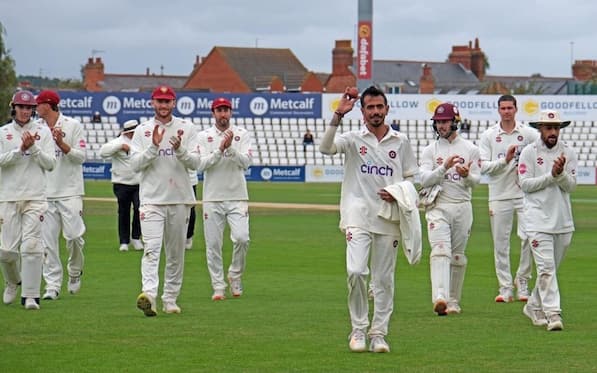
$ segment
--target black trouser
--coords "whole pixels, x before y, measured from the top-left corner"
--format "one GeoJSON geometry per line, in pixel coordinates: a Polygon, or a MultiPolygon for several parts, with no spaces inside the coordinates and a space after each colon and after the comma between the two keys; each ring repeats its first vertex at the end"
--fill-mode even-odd
{"type": "MultiPolygon", "coordinates": [[[[189,221],[187,231],[187,239],[192,237],[194,236],[194,232],[196,217],[195,205],[194,204],[190,211],[189,221]]],[[[192,186],[194,194],[196,197],[196,185],[192,186]]]]}
{"type": "Polygon", "coordinates": [[[135,239],[140,239],[141,235],[141,229],[139,215],[139,185],[129,185],[114,183],[113,186],[113,190],[118,202],[118,229],[120,244],[129,244],[130,238],[135,239]],[[133,219],[131,224],[130,215],[131,203],[133,206],[133,219]],[[132,224],[132,237],[131,234],[131,226],[132,224]]]}

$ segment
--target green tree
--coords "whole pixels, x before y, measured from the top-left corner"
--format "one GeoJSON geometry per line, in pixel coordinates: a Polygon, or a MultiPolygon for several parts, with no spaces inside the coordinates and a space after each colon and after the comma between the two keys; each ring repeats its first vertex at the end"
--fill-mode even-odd
{"type": "Polygon", "coordinates": [[[6,48],[4,41],[5,30],[1,22],[0,25],[0,124],[4,124],[9,117],[10,116],[9,103],[16,88],[17,84],[17,80],[15,70],[15,62],[9,54],[9,52],[6,48]]]}

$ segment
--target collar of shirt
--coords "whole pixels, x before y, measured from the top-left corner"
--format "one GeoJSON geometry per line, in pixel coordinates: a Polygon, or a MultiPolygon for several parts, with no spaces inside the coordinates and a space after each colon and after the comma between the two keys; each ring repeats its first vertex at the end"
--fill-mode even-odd
{"type": "Polygon", "coordinates": [[[502,129],[501,122],[499,122],[498,125],[498,135],[506,134],[506,135],[520,132],[520,129],[521,125],[519,122],[515,122],[515,125],[512,131],[512,132],[509,133],[502,129]]]}

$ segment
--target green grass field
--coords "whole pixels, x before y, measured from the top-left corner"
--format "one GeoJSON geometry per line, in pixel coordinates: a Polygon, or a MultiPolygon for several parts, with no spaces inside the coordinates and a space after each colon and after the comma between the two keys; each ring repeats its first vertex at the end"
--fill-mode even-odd
{"type": "MultiPolygon", "coordinates": [[[[116,205],[114,201],[86,201],[86,267],[81,293],[72,296],[63,291],[58,301],[43,301],[41,311],[25,311],[20,305],[0,306],[0,372],[375,372],[544,372],[597,372],[597,360],[594,350],[597,339],[597,319],[593,312],[597,307],[595,232],[597,225],[597,187],[581,185],[572,196],[577,231],[559,273],[565,331],[551,333],[540,327],[534,327],[522,313],[522,303],[495,304],[496,285],[487,211],[487,188],[481,185],[474,193],[474,225],[467,251],[469,263],[463,294],[462,315],[439,318],[432,311],[428,262],[429,248],[424,230],[424,255],[420,265],[410,267],[401,253],[397,265],[395,306],[388,337],[392,350],[389,354],[350,353],[347,344],[350,327],[346,301],[344,238],[338,228],[338,212],[251,208],[251,244],[244,281],[245,293],[241,298],[213,303],[206,266],[201,223],[197,223],[194,249],[187,252],[183,290],[178,302],[182,309],[181,315],[158,314],[156,318],[146,318],[134,305],[140,289],[140,252],[119,253],[116,229],[116,205]]],[[[335,204],[339,201],[339,184],[316,184],[250,183],[251,201],[335,204]]],[[[111,184],[103,181],[89,181],[86,186],[88,197],[112,197],[111,184]]],[[[229,262],[230,244],[226,242],[225,251],[229,262]]]]}

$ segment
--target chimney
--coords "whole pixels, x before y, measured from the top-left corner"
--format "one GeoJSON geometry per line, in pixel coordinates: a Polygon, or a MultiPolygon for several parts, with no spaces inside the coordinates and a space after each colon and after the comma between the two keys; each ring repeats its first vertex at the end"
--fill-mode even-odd
{"type": "Polygon", "coordinates": [[[150,69],[148,66],[146,69],[146,76],[149,76],[150,74],[150,69]]]}
{"type": "Polygon", "coordinates": [[[479,81],[483,81],[486,73],[485,68],[485,62],[486,58],[484,53],[479,46],[479,42],[478,38],[475,38],[475,42],[474,47],[471,51],[471,66],[470,68],[472,72],[479,80],[479,81]]]}
{"type": "Polygon", "coordinates": [[[574,79],[580,81],[588,81],[592,79],[597,75],[597,60],[576,60],[572,66],[572,74],[574,79]]]}
{"type": "Polygon", "coordinates": [[[351,40],[336,40],[335,47],[332,52],[332,76],[338,76],[353,75],[349,68],[353,63],[353,54],[354,50],[351,46],[351,40]]]}
{"type": "Polygon", "coordinates": [[[435,89],[434,79],[432,73],[432,69],[428,64],[424,63],[422,66],[422,74],[419,81],[419,94],[433,94],[435,89]]]}
{"type": "Polygon", "coordinates": [[[84,89],[90,92],[99,92],[103,90],[102,85],[105,77],[104,70],[104,65],[100,57],[94,59],[91,57],[89,57],[87,63],[83,68],[83,83],[84,89]]]}
{"type": "Polygon", "coordinates": [[[448,60],[449,63],[460,64],[465,68],[471,71],[481,82],[485,76],[485,55],[480,47],[478,38],[475,38],[474,47],[472,42],[469,41],[468,45],[452,46],[452,51],[449,55],[448,60]]]}

